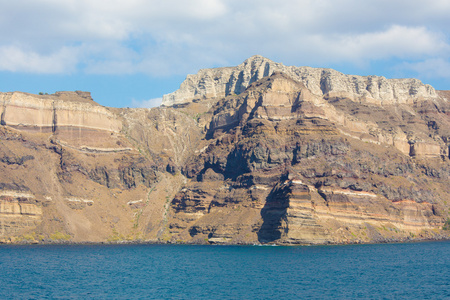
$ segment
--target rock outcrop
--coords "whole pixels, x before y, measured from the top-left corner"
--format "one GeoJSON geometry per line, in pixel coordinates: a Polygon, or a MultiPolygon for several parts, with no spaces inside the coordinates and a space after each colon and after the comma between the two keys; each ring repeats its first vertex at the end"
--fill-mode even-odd
{"type": "Polygon", "coordinates": [[[448,229],[450,201],[450,95],[448,91],[437,91],[413,79],[389,80],[382,77],[365,77],[344,75],[334,70],[284,66],[256,55],[237,67],[203,70],[196,75],[189,75],[179,90],[163,98],[165,107],[149,109],[113,109],[97,105],[86,92],[62,92],[51,95],[34,95],[15,92],[0,94],[2,106],[0,133],[0,242],[123,242],[222,243],[329,244],[383,242],[450,238],[448,229]]]}
{"type": "Polygon", "coordinates": [[[366,77],[353,75],[346,75],[331,69],[305,67],[285,66],[258,55],[248,59],[238,66],[212,69],[203,69],[194,75],[188,75],[185,81],[181,84],[180,89],[170,94],[164,95],[162,105],[169,106],[210,98],[223,97],[244,92],[250,84],[270,75],[275,72],[283,72],[293,79],[304,84],[313,94],[320,96],[327,95],[331,97],[347,97],[357,101],[374,103],[379,105],[388,104],[413,103],[418,100],[438,98],[433,87],[424,84],[416,79],[388,79],[377,76],[370,76],[366,77]]]}
{"type": "MultiPolygon", "coordinates": [[[[27,192],[21,192],[14,190],[2,189],[0,192],[0,236],[14,235],[20,233],[25,229],[31,229],[40,223],[42,219],[42,209],[40,205],[36,203],[35,196],[27,192]]],[[[7,188],[7,186],[3,186],[3,188],[7,188]]]]}

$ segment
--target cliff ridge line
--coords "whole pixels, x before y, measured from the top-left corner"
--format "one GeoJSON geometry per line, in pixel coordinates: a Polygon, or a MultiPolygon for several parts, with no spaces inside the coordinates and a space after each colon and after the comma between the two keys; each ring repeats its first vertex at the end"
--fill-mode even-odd
{"type": "Polygon", "coordinates": [[[439,98],[434,88],[427,84],[423,84],[420,80],[411,78],[403,79],[387,79],[381,76],[369,76],[347,75],[332,69],[307,67],[286,66],[281,63],[277,63],[259,55],[254,55],[235,67],[228,67],[208,69],[202,69],[196,74],[188,75],[177,91],[163,96],[162,106],[169,106],[190,102],[197,100],[219,97],[242,93],[250,84],[264,77],[269,76],[276,72],[283,72],[295,80],[301,82],[314,94],[319,96],[340,97],[347,97],[355,101],[369,102],[380,105],[389,104],[411,103],[418,100],[439,98]]]}

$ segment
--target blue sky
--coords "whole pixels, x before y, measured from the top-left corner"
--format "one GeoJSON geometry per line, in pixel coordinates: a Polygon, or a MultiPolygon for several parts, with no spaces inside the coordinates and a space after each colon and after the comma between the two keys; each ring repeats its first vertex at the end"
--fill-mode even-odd
{"type": "Polygon", "coordinates": [[[450,0],[421,1],[377,0],[286,0],[282,1],[264,0],[163,0],[0,0],[0,92],[19,91],[33,93],[72,90],[90,91],[95,101],[105,106],[120,107],[157,106],[162,95],[176,90],[187,74],[206,68],[237,65],[252,55],[258,54],[287,65],[333,68],[344,73],[362,75],[377,75],[393,78],[415,77],[440,89],[450,89],[450,0]]]}

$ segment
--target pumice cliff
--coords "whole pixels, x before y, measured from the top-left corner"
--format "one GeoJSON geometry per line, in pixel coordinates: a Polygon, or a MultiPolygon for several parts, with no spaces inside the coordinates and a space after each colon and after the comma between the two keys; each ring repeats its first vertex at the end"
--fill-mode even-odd
{"type": "Polygon", "coordinates": [[[86,92],[65,92],[42,96],[19,93],[2,93],[2,123],[0,133],[0,242],[145,242],[250,244],[259,243],[294,244],[327,244],[387,242],[449,238],[450,180],[450,104],[448,91],[437,91],[415,79],[391,79],[345,75],[334,70],[303,67],[288,67],[255,55],[236,67],[200,70],[197,75],[189,75],[178,91],[164,97],[163,107],[150,109],[113,109],[97,105],[86,92]]]}

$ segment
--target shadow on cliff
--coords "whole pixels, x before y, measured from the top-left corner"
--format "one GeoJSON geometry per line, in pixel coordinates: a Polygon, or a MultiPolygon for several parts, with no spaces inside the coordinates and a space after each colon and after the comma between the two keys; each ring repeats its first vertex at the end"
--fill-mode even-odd
{"type": "Polygon", "coordinates": [[[283,184],[277,184],[267,197],[265,205],[261,211],[261,215],[263,222],[257,234],[259,243],[270,243],[278,240],[288,233],[287,218],[287,209],[289,206],[289,199],[290,187],[283,184]]]}

